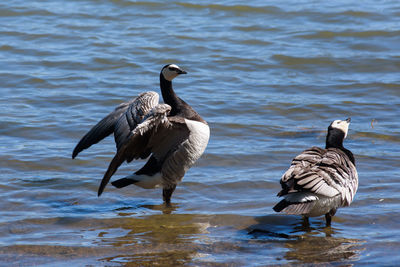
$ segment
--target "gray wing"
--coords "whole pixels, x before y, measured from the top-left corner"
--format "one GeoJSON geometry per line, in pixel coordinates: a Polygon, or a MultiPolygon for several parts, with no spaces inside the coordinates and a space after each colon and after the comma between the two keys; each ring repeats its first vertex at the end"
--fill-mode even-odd
{"type": "Polygon", "coordinates": [[[129,162],[131,160],[140,158],[144,152],[148,152],[152,153],[154,158],[159,161],[163,161],[167,155],[176,149],[183,140],[188,138],[189,132],[183,120],[175,117],[167,117],[167,116],[172,107],[166,104],[160,104],[153,108],[140,124],[131,132],[127,140],[117,152],[104,175],[98,190],[98,195],[100,196],[111,177],[116,171],[121,164],[125,161],[129,162]]]}
{"type": "MultiPolygon", "coordinates": [[[[139,95],[128,108],[124,114],[119,118],[116,124],[114,132],[114,136],[117,148],[120,149],[122,145],[126,142],[131,132],[138,124],[142,122],[145,117],[159,102],[159,97],[158,93],[150,91],[139,95]]],[[[146,158],[147,156],[143,157],[146,158]]]]}
{"type": "Polygon", "coordinates": [[[333,197],[340,194],[342,199],[342,205],[347,206],[352,202],[358,186],[358,175],[355,167],[346,154],[341,150],[333,148],[327,149],[322,149],[317,147],[313,147],[304,151],[293,160],[291,166],[284,174],[281,179],[282,191],[277,195],[282,196],[289,193],[302,192],[309,192],[328,197],[333,197]]]}
{"type": "Polygon", "coordinates": [[[133,100],[121,104],[112,112],[95,125],[79,142],[74,149],[71,157],[74,158],[83,150],[88,148],[92,145],[97,143],[114,132],[117,148],[119,148],[124,141],[126,137],[130,132],[144,117],[154,106],[158,104],[159,98],[158,94],[155,92],[147,92],[141,94],[133,100]]]}

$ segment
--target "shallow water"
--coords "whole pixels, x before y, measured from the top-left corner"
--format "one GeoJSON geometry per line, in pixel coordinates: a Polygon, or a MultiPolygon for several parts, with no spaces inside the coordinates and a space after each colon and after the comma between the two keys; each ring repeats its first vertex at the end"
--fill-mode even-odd
{"type": "MultiPolygon", "coordinates": [[[[313,1],[254,1],[246,3],[233,1],[210,2],[180,1],[51,1],[4,1],[0,3],[0,79],[1,83],[0,114],[0,198],[0,265],[40,266],[125,265],[204,265],[219,266],[316,264],[337,265],[393,265],[399,260],[400,236],[398,229],[400,201],[399,169],[400,59],[400,9],[397,1],[350,3],[346,1],[325,2],[313,1]],[[211,138],[204,156],[186,175],[174,194],[172,208],[162,205],[161,190],[144,190],[133,186],[119,190],[109,186],[99,199],[96,192],[101,178],[115,151],[111,137],[83,152],[74,161],[70,158],[73,147],[90,127],[120,103],[146,90],[159,91],[158,74],[162,66],[170,62],[179,64],[189,74],[174,80],[175,91],[207,120],[211,128],[211,138]],[[278,201],[279,179],[295,155],[313,145],[323,146],[327,127],[333,119],[353,118],[345,145],[355,153],[360,180],[359,188],[352,206],[338,210],[331,228],[324,228],[324,218],[312,218],[310,227],[303,226],[300,217],[275,214],[271,207],[278,201]]],[[[140,167],[143,162],[122,166],[114,178],[121,177],[140,167]]]]}

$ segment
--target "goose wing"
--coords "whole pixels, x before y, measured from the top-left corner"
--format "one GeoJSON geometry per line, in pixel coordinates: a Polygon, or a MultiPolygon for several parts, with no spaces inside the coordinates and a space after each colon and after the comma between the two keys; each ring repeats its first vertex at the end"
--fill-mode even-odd
{"type": "Polygon", "coordinates": [[[124,143],[131,130],[135,128],[138,123],[142,121],[144,117],[152,108],[158,104],[159,96],[156,92],[147,92],[141,94],[133,100],[121,104],[99,122],[87,133],[82,138],[73,150],[72,158],[74,158],[83,150],[88,148],[92,145],[97,143],[114,132],[115,136],[115,140],[118,148],[124,143]]]}
{"type": "Polygon", "coordinates": [[[351,203],[358,187],[358,177],[356,169],[354,165],[343,151],[335,148],[323,149],[317,147],[313,147],[304,151],[293,160],[291,166],[284,174],[281,179],[282,190],[277,196],[281,196],[297,192],[308,192],[327,197],[333,197],[340,194],[342,199],[342,204],[346,206],[351,203]]]}
{"type": "Polygon", "coordinates": [[[126,141],[117,152],[104,175],[98,190],[98,195],[100,196],[111,177],[116,171],[121,164],[125,161],[129,162],[142,157],[143,153],[154,153],[151,159],[163,162],[167,156],[179,147],[183,140],[187,139],[189,135],[189,131],[184,122],[184,118],[172,117],[166,117],[172,108],[166,104],[160,104],[153,108],[140,124],[132,131],[126,141]]]}
{"type": "MultiPolygon", "coordinates": [[[[132,130],[136,128],[138,124],[142,122],[143,120],[149,113],[159,102],[159,97],[158,93],[150,91],[145,93],[140,94],[129,106],[126,111],[118,120],[115,127],[114,134],[117,149],[120,149],[123,144],[127,141],[130,134],[132,130]]],[[[145,159],[148,156],[144,156],[145,159]]]]}

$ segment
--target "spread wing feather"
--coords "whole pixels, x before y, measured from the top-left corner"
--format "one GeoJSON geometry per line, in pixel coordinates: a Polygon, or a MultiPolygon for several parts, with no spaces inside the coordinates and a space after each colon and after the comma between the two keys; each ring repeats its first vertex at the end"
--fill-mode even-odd
{"type": "Polygon", "coordinates": [[[158,104],[159,98],[158,94],[155,92],[147,92],[141,94],[133,100],[121,104],[94,126],[79,142],[74,149],[71,157],[74,158],[83,150],[88,148],[92,145],[97,143],[114,132],[117,149],[124,143],[131,130],[135,128],[138,123],[142,121],[144,117],[154,106],[158,104]]]}
{"type": "Polygon", "coordinates": [[[117,152],[103,177],[97,194],[100,196],[111,177],[117,170],[120,165],[125,161],[129,161],[140,158],[144,151],[148,151],[154,155],[152,157],[161,162],[164,161],[166,157],[175,151],[183,141],[188,138],[189,132],[182,118],[172,117],[167,117],[171,107],[165,104],[160,104],[155,107],[147,114],[142,122],[133,130],[131,132],[126,141],[117,152]]]}
{"type": "Polygon", "coordinates": [[[281,179],[282,191],[278,192],[278,196],[283,196],[290,193],[301,192],[309,192],[328,197],[333,197],[340,194],[342,199],[342,206],[348,206],[352,202],[358,186],[358,175],[354,165],[346,154],[339,149],[333,148],[325,149],[313,147],[302,152],[301,154],[294,158],[290,167],[284,174],[281,179]]]}
{"type": "MultiPolygon", "coordinates": [[[[138,124],[142,122],[147,114],[158,104],[159,100],[159,95],[155,92],[147,92],[139,95],[127,109],[125,113],[120,117],[116,123],[114,134],[116,144],[118,150],[126,142],[131,132],[138,124]]],[[[149,155],[142,157],[145,158],[149,155]]]]}

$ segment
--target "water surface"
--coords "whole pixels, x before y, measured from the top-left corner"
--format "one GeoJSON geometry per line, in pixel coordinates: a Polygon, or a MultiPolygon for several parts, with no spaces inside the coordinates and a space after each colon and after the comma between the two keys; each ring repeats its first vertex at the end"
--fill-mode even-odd
{"type": "MultiPolygon", "coordinates": [[[[50,1],[3,1],[0,5],[0,78],[1,84],[0,119],[0,259],[1,265],[44,266],[192,265],[228,266],[314,264],[339,265],[392,265],[399,260],[400,236],[398,229],[400,218],[399,175],[400,55],[400,9],[397,1],[364,1],[359,3],[346,1],[254,1],[245,3],[235,1],[203,2],[187,1],[50,1]],[[120,103],[148,90],[159,91],[158,77],[161,67],[168,63],[177,63],[189,73],[174,80],[175,91],[207,120],[211,128],[211,138],[205,154],[187,174],[173,195],[173,207],[162,206],[161,190],[144,190],[133,186],[119,190],[109,187],[99,199],[96,194],[99,183],[115,151],[112,136],[82,153],[76,160],[71,160],[72,149],[88,129],[120,103]],[[325,228],[324,217],[312,219],[310,227],[304,227],[300,217],[275,214],[271,208],[278,200],[279,180],[294,156],[312,145],[323,146],[327,127],[333,119],[353,118],[345,145],[355,153],[360,180],[359,190],[351,207],[339,209],[331,228],[325,228]]],[[[133,172],[144,163],[139,162],[121,166],[114,179],[133,172]]]]}

